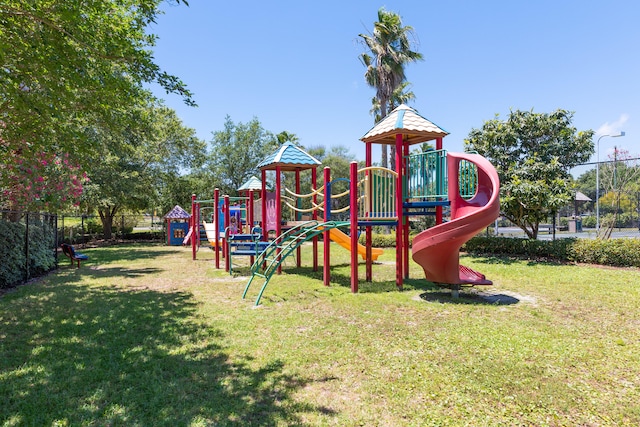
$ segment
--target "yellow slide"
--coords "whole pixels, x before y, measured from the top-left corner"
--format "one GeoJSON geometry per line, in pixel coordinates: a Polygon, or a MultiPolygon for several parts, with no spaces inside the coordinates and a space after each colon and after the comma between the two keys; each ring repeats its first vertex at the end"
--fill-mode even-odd
{"type": "MultiPolygon", "coordinates": [[[[212,247],[215,246],[215,242],[216,224],[212,222],[213,223],[207,223],[207,222],[203,220],[203,223],[207,238],[209,242],[212,247]]],[[[219,241],[221,245],[220,238],[219,240],[219,241]]]]}
{"type": "MultiPolygon", "coordinates": [[[[333,228],[329,230],[330,232],[330,238],[337,243],[346,249],[351,251],[351,238],[346,234],[336,228],[333,228]]],[[[383,250],[379,248],[371,248],[371,252],[372,260],[376,260],[383,252],[383,250]]],[[[366,261],[366,247],[360,244],[359,243],[357,249],[360,256],[366,261]]]]}

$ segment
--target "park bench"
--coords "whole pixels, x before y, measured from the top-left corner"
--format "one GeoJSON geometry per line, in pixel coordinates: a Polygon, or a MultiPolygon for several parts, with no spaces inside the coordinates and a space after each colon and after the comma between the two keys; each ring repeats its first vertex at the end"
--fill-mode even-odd
{"type": "Polygon", "coordinates": [[[74,262],[77,262],[77,268],[80,268],[80,262],[88,259],[87,255],[76,252],[73,246],[63,243],[61,246],[64,255],[71,259],[72,266],[74,262]]]}
{"type": "Polygon", "coordinates": [[[554,226],[551,224],[539,224],[538,227],[538,233],[546,232],[549,234],[551,234],[553,232],[554,226]]]}
{"type": "Polygon", "coordinates": [[[253,233],[249,234],[229,234],[227,230],[226,234],[227,248],[227,254],[229,262],[229,271],[232,275],[233,269],[232,256],[247,256],[254,257],[262,253],[266,247],[271,243],[269,242],[264,242],[259,240],[262,235],[253,233]]]}

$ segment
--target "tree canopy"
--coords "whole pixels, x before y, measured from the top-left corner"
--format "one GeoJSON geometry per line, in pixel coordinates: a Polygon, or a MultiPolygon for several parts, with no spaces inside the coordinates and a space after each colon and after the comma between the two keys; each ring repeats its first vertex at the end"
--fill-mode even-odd
{"type": "Polygon", "coordinates": [[[537,238],[539,224],[546,221],[549,215],[554,213],[571,199],[573,193],[571,188],[569,170],[576,165],[586,162],[594,151],[593,130],[579,131],[572,126],[573,112],[559,109],[551,113],[535,113],[531,111],[511,111],[507,120],[500,120],[499,116],[484,123],[481,129],[472,129],[465,141],[465,145],[468,150],[476,151],[491,161],[498,171],[501,183],[501,211],[504,216],[526,232],[530,238],[537,238]]]}
{"type": "Polygon", "coordinates": [[[94,129],[94,137],[102,140],[101,146],[106,148],[98,161],[89,166],[89,183],[85,185],[85,192],[83,202],[88,212],[98,211],[103,224],[105,238],[110,238],[111,226],[115,215],[124,211],[139,211],[161,205],[163,191],[171,191],[168,185],[176,180],[183,168],[189,168],[197,166],[203,161],[205,153],[205,144],[195,136],[195,130],[183,126],[173,110],[158,104],[135,110],[131,123],[137,123],[116,132],[110,129],[94,129]]]}
{"type": "Polygon", "coordinates": [[[217,179],[223,194],[236,195],[238,189],[253,175],[259,174],[256,167],[263,159],[277,148],[278,144],[276,136],[263,128],[259,120],[254,117],[249,123],[235,122],[227,115],[224,126],[224,130],[214,132],[210,147],[209,164],[217,179]]]}
{"type": "MultiPolygon", "coordinates": [[[[0,151],[17,155],[23,150],[50,158],[72,156],[71,162],[84,164],[100,152],[102,140],[91,137],[91,127],[116,129],[128,127],[131,116],[128,111],[150,96],[143,85],[149,83],[159,84],[169,92],[181,94],[187,104],[194,104],[192,94],[178,78],[161,69],[154,61],[151,49],[157,37],[147,31],[149,26],[161,12],[159,8],[160,0],[110,0],[60,1],[0,0],[0,151]]],[[[0,186],[7,188],[7,176],[0,169],[0,186]]],[[[5,165],[11,156],[0,157],[0,165],[5,165]]],[[[187,3],[183,0],[170,0],[174,3],[187,3]]]]}

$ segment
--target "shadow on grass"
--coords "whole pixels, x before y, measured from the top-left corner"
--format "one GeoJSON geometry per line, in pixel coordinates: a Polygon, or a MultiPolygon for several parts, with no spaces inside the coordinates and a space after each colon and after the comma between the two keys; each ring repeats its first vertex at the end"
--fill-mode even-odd
{"type": "Polygon", "coordinates": [[[468,255],[473,258],[474,262],[480,264],[503,265],[511,265],[516,263],[520,263],[522,260],[506,257],[500,256],[478,255],[468,255]]]}
{"type": "Polygon", "coordinates": [[[460,297],[454,298],[450,290],[440,288],[434,285],[439,290],[422,293],[418,296],[425,301],[451,304],[474,305],[497,305],[501,306],[508,305],[513,305],[519,303],[519,299],[509,295],[501,294],[494,294],[472,291],[464,289],[460,291],[459,296],[460,297]]]}
{"type": "Polygon", "coordinates": [[[68,271],[60,271],[58,274],[62,277],[67,277],[69,281],[72,281],[75,273],[77,279],[81,276],[91,276],[97,278],[122,277],[127,278],[138,278],[147,275],[160,273],[165,270],[156,267],[140,268],[110,267],[88,268],[82,268],[79,269],[73,268],[68,271]]]}
{"type": "Polygon", "coordinates": [[[182,253],[183,251],[173,249],[155,250],[149,248],[149,244],[145,246],[131,245],[125,246],[115,246],[100,248],[84,251],[82,252],[89,254],[91,263],[96,264],[114,262],[139,260],[144,259],[150,259],[182,253]]]}
{"type": "Polygon", "coordinates": [[[318,412],[331,413],[331,409],[294,401],[292,394],[313,380],[286,373],[282,361],[276,360],[261,366],[249,357],[231,357],[224,350],[224,337],[220,330],[197,320],[196,302],[185,292],[161,293],[147,290],[120,292],[116,290],[90,288],[77,284],[47,284],[5,297],[0,302],[0,425],[229,425],[233,426],[264,425],[305,425],[300,414],[318,412]]]}
{"type": "Polygon", "coordinates": [[[476,263],[482,264],[505,265],[509,265],[521,263],[525,263],[529,266],[538,265],[560,266],[573,265],[573,263],[551,259],[542,257],[538,259],[532,259],[525,257],[492,256],[488,255],[471,255],[476,263]]]}
{"type": "MultiPolygon", "coordinates": [[[[367,282],[363,279],[359,280],[358,287],[358,291],[362,293],[383,293],[397,291],[395,277],[391,280],[376,280],[375,264],[371,282],[367,282]]],[[[330,281],[332,286],[339,286],[351,289],[351,276],[340,272],[342,266],[342,271],[347,270],[350,264],[339,264],[332,265],[330,281]]],[[[437,286],[425,279],[404,279],[403,284],[403,290],[427,290],[438,289],[437,286]]],[[[312,267],[301,267],[288,269],[287,273],[302,275],[308,277],[322,281],[323,277],[322,267],[320,266],[318,271],[313,271],[312,267]]],[[[364,271],[364,266],[360,266],[359,271],[364,271]]]]}

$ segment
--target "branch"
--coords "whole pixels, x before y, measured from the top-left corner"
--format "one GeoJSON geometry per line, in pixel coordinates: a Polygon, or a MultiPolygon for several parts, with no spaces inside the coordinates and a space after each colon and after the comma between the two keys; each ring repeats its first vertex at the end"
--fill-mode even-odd
{"type": "Polygon", "coordinates": [[[4,5],[0,9],[0,13],[18,17],[27,17],[33,21],[49,27],[49,28],[66,36],[73,42],[82,47],[94,53],[98,57],[104,59],[122,62],[130,62],[134,59],[129,57],[106,55],[104,54],[92,46],[84,42],[77,38],[54,21],[26,11],[4,5]]]}

